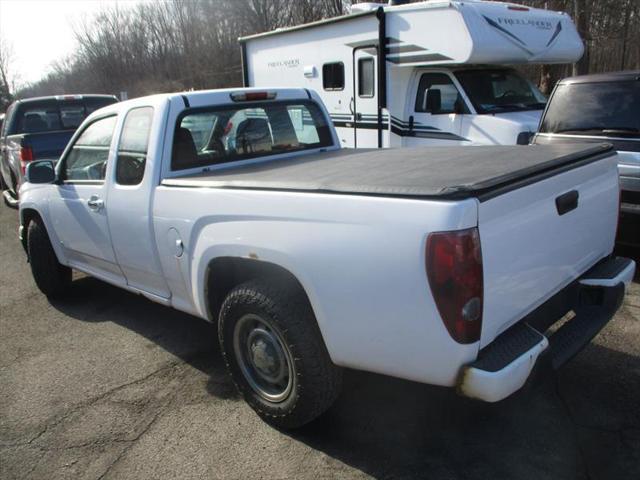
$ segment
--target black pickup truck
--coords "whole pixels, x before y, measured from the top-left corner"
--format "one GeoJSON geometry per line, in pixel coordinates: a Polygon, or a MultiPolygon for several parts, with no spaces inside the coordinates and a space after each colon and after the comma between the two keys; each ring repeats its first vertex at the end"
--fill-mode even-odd
{"type": "Polygon", "coordinates": [[[98,109],[118,101],[115,96],[105,95],[64,95],[58,96],[31,98],[16,101],[10,105],[5,115],[0,137],[0,184],[6,204],[16,207],[19,201],[19,188],[22,182],[26,166],[30,161],[47,159],[57,161],[72,135],[87,115],[98,109]]]}
{"type": "Polygon", "coordinates": [[[618,152],[618,167],[620,178],[621,200],[617,243],[636,247],[640,246],[640,70],[629,71],[579,76],[564,79],[557,84],[550,98],[540,124],[540,128],[533,140],[534,144],[545,145],[565,143],[611,143],[618,152]]]}

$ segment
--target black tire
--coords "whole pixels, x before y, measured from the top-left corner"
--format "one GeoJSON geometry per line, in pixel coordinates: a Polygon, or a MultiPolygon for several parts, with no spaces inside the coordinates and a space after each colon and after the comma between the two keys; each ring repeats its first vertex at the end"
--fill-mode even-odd
{"type": "MultiPolygon", "coordinates": [[[[219,340],[224,360],[236,386],[246,401],[265,421],[278,428],[298,428],[315,419],[329,408],[340,393],[343,371],[332,363],[322,338],[313,313],[305,294],[295,282],[275,279],[249,281],[234,288],[229,294],[222,305],[219,318],[219,340]],[[246,316],[258,316],[282,342],[288,352],[286,357],[292,359],[292,380],[290,390],[283,399],[276,402],[267,400],[252,387],[242,369],[234,343],[234,333],[246,316]]],[[[246,351],[254,351],[252,346],[246,351]]]]}
{"type": "Polygon", "coordinates": [[[29,222],[27,233],[27,243],[28,253],[32,274],[36,284],[40,291],[48,297],[53,298],[59,297],[67,293],[71,283],[72,277],[72,270],[68,267],[64,266],[59,263],[45,228],[40,219],[36,219],[29,222]]]}

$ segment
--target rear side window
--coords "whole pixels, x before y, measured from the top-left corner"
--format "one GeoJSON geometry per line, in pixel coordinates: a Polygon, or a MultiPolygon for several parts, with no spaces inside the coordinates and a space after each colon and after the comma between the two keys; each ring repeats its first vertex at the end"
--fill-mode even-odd
{"type": "Polygon", "coordinates": [[[111,141],[116,121],[116,116],[112,116],[97,120],[84,129],[82,133],[75,142],[65,158],[62,172],[64,180],[71,181],[100,181],[104,180],[111,141]]]}
{"type": "Polygon", "coordinates": [[[344,90],[345,80],[344,65],[341,61],[335,63],[330,63],[324,64],[322,69],[323,81],[323,89],[331,91],[334,90],[344,90]]]}
{"type": "Polygon", "coordinates": [[[540,131],[546,133],[573,133],[601,135],[616,137],[625,136],[636,137],[640,136],[640,82],[636,81],[628,82],[613,82],[581,83],[565,85],[558,85],[548,105],[547,110],[543,119],[540,131]]]}
{"type": "Polygon", "coordinates": [[[369,98],[373,97],[375,91],[374,86],[375,72],[374,68],[375,66],[373,58],[361,58],[358,62],[358,93],[359,97],[369,98]]]}
{"type": "Polygon", "coordinates": [[[171,166],[173,170],[181,170],[265,156],[330,146],[333,142],[330,129],[321,110],[315,103],[306,101],[289,101],[258,104],[235,105],[195,111],[182,116],[179,120],[174,136],[171,166]]]}
{"type": "Polygon", "coordinates": [[[116,166],[116,182],[121,185],[136,185],[142,182],[145,169],[151,123],[153,118],[153,107],[142,107],[133,109],[128,112],[125,119],[118,149],[118,154],[116,166]]]}

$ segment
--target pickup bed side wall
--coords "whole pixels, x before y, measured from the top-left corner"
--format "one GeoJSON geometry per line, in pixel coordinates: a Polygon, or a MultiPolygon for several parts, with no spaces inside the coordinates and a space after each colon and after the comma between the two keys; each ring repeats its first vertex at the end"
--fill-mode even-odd
{"type": "Polygon", "coordinates": [[[213,321],[207,309],[207,268],[214,259],[222,257],[237,257],[273,263],[291,272],[303,286],[311,303],[331,357],[337,364],[440,385],[453,385],[460,365],[475,358],[478,345],[459,346],[451,338],[440,320],[431,296],[426,276],[424,254],[427,232],[468,228],[477,224],[477,204],[475,200],[448,202],[408,200],[341,195],[159,186],[156,191],[154,207],[157,244],[176,307],[186,310],[191,300],[193,313],[213,321]],[[184,243],[184,254],[176,258],[174,249],[176,232],[184,243]]]}

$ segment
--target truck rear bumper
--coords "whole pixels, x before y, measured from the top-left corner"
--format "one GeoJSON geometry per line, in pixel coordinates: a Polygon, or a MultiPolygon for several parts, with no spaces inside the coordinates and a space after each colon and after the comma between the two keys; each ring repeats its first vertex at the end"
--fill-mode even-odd
{"type": "Polygon", "coordinates": [[[532,378],[534,369],[559,369],[584,348],[611,319],[622,303],[626,286],[634,276],[635,264],[631,259],[612,257],[598,264],[579,279],[528,316],[504,332],[480,352],[476,361],[463,367],[457,385],[457,390],[461,395],[489,402],[497,402],[516,392],[532,378]],[[559,312],[562,318],[569,311],[573,311],[573,317],[563,323],[558,321],[558,316],[549,316],[559,312]]]}

